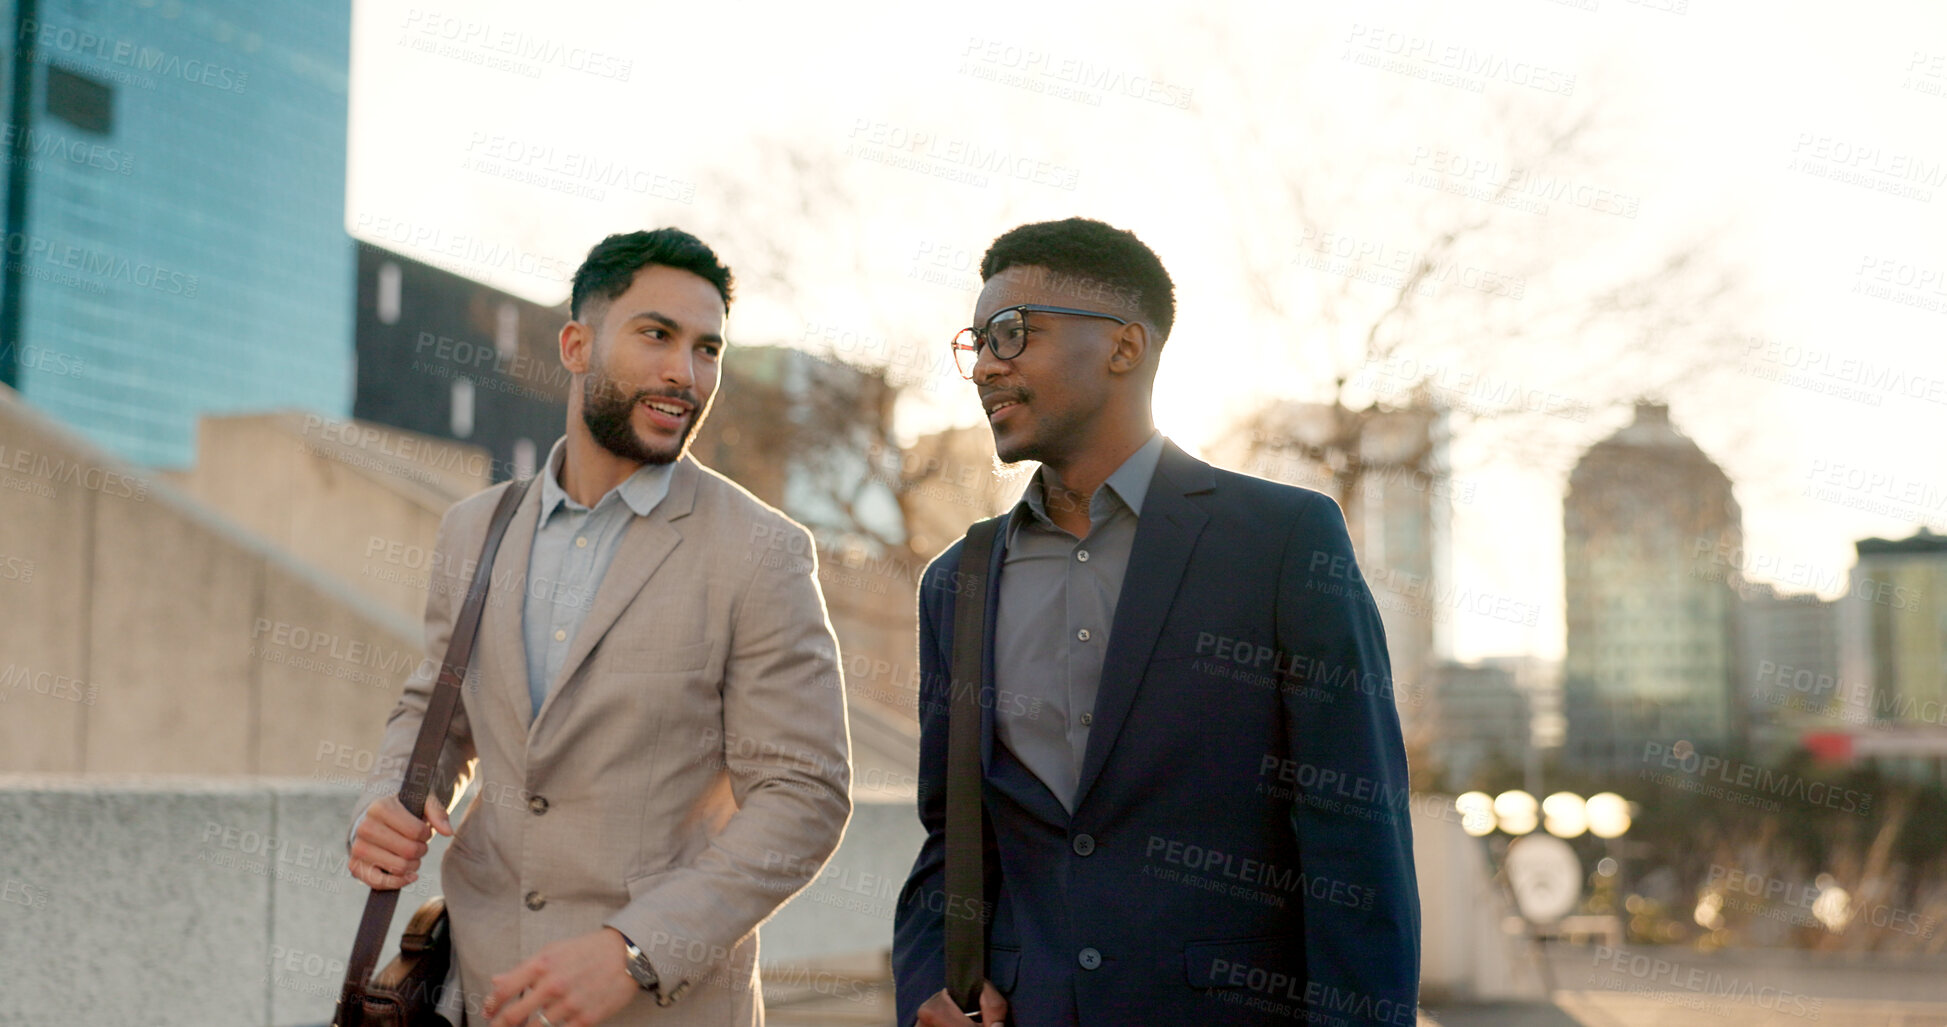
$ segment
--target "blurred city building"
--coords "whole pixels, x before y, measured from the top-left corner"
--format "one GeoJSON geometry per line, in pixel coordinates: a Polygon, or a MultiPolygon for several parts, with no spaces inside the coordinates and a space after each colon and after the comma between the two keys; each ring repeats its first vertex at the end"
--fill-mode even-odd
{"type": "Polygon", "coordinates": [[[0,383],[12,384],[27,401],[121,459],[154,467],[183,467],[193,459],[196,418],[207,413],[294,408],[341,418],[351,412],[354,251],[345,229],[349,0],[205,0],[194,5],[42,0],[12,5],[5,48],[9,78],[6,253],[0,295],[0,383]]]}
{"type": "Polygon", "coordinates": [[[1487,786],[1482,773],[1498,768],[1521,769],[1534,737],[1528,693],[1516,684],[1513,670],[1505,665],[1443,661],[1432,666],[1427,679],[1433,723],[1429,755],[1442,772],[1445,787],[1456,792],[1487,786]]]}
{"type": "Polygon", "coordinates": [[[357,244],[356,335],[356,382],[351,414],[357,419],[485,448],[491,459],[490,482],[531,475],[564,429],[570,374],[560,361],[558,336],[569,315],[566,304],[546,308],[455,273],[362,242],[357,244]]]}
{"type": "Polygon", "coordinates": [[[1640,764],[1644,743],[1686,740],[1700,749],[1720,751],[1736,738],[1741,701],[1733,702],[1735,589],[1711,561],[1711,554],[1741,545],[1741,513],[1727,475],[1671,423],[1665,403],[1638,402],[1631,423],[1587,451],[1571,473],[1565,503],[1566,645],[1563,692],[1566,729],[1563,763],[1586,770],[1623,769],[1640,764]]]}
{"type": "Polygon", "coordinates": [[[1947,598],[1947,537],[1924,528],[1906,539],[1863,538],[1855,543],[1858,558],[1849,576],[1847,595],[1838,601],[1840,629],[1839,673],[1827,689],[1831,696],[1825,730],[1808,730],[1803,743],[1816,755],[1828,761],[1869,765],[1898,779],[1947,786],[1947,598]]]}
{"type": "Polygon", "coordinates": [[[1736,619],[1737,669],[1737,702],[1746,722],[1752,754],[1777,763],[1797,746],[1799,732],[1837,714],[1840,649],[1839,604],[1808,593],[1787,594],[1766,583],[1742,584],[1736,619]]]}
{"type": "MultiPolygon", "coordinates": [[[[1413,694],[1435,660],[1451,651],[1450,625],[1456,599],[1448,570],[1455,484],[1449,470],[1447,413],[1434,407],[1353,411],[1332,404],[1277,402],[1258,411],[1209,449],[1214,463],[1248,474],[1324,492],[1341,505],[1364,577],[1371,589],[1385,627],[1392,672],[1402,696],[1413,694]]],[[[1400,711],[1408,735],[1416,733],[1414,705],[1402,703],[1400,711]]]]}

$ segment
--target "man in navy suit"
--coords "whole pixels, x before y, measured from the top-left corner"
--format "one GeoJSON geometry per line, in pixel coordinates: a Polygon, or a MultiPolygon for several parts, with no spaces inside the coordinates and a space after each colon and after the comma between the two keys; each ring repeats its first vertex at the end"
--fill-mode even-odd
{"type": "MultiPolygon", "coordinates": [[[[1380,616],[1357,567],[1341,511],[1327,495],[1213,468],[1165,440],[1153,426],[1150,392],[1174,315],[1173,285],[1158,258],[1132,234],[1093,220],[1072,219],[1021,226],[999,237],[984,256],[974,325],[954,340],[962,370],[976,385],[1002,461],[1036,460],[1042,466],[1000,528],[989,568],[981,698],[982,801],[987,825],[987,963],[980,1022],[1025,1025],[1414,1024],[1419,964],[1419,912],[1408,820],[1407,771],[1380,616]]],[[[920,581],[920,815],[928,835],[898,902],[894,957],[900,1025],[970,1024],[944,990],[944,860],[949,681],[961,542],[934,560],[920,581]]]]}

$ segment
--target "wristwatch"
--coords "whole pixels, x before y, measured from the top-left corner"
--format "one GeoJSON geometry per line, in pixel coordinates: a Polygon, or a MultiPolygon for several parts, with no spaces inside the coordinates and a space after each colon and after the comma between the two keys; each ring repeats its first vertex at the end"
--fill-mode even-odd
{"type": "MultiPolygon", "coordinates": [[[[659,977],[641,949],[626,935],[622,935],[625,945],[625,969],[641,988],[655,996],[659,1006],[670,1006],[675,1000],[676,994],[665,995],[661,992],[659,977]]],[[[678,987],[678,994],[683,989],[678,987]]]]}

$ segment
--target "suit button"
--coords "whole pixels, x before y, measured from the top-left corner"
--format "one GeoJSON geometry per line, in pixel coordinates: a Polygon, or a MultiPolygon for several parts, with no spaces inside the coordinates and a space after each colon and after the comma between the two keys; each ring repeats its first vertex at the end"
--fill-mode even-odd
{"type": "Polygon", "coordinates": [[[524,903],[529,910],[538,911],[542,909],[546,904],[546,897],[537,891],[529,891],[524,898],[524,903]]]}
{"type": "Polygon", "coordinates": [[[1090,946],[1081,950],[1078,955],[1078,961],[1081,967],[1086,970],[1096,970],[1101,964],[1101,956],[1098,951],[1090,946]]]}
{"type": "Polygon", "coordinates": [[[1075,836],[1072,841],[1073,851],[1080,856],[1089,856],[1095,849],[1095,841],[1090,834],[1082,833],[1075,836]]]}
{"type": "Polygon", "coordinates": [[[545,814],[549,808],[549,801],[543,796],[535,795],[530,798],[528,802],[528,807],[533,814],[537,815],[545,814]]]}

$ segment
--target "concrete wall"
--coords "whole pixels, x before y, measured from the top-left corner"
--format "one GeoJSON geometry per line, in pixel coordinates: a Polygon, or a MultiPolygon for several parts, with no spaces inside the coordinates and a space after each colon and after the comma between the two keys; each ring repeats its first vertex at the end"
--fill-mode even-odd
{"type": "MultiPolygon", "coordinates": [[[[135,1024],[207,1027],[320,1024],[328,1021],[367,891],[345,872],[344,838],[356,787],[332,782],[257,779],[68,777],[0,774],[0,1024],[78,1027],[135,1024]]],[[[828,872],[760,929],[761,952],[766,966],[801,964],[822,957],[890,949],[892,906],[921,836],[909,804],[861,802],[828,872]]],[[[419,881],[405,890],[386,950],[391,953],[409,910],[438,890],[437,857],[446,841],[439,839],[419,881]]]]}
{"type": "Polygon", "coordinates": [[[1502,927],[1515,912],[1490,863],[1485,840],[1467,835],[1449,796],[1426,794],[1411,797],[1415,863],[1422,906],[1422,946],[1421,991],[1424,1000],[1459,1001],[1491,1001],[1542,998],[1545,994],[1539,950],[1523,936],[1508,934],[1502,927]]]}
{"type": "Polygon", "coordinates": [[[0,771],[311,775],[324,740],[375,738],[406,673],[421,658],[419,624],[297,562],[163,482],[100,454],[0,389],[0,771]]]}
{"type": "Polygon", "coordinates": [[[431,553],[441,516],[454,502],[492,484],[490,457],[482,448],[380,426],[292,412],[203,418],[199,423],[196,464],[191,470],[170,476],[188,494],[300,560],[415,622],[423,616],[425,560],[414,555],[431,553]]]}

